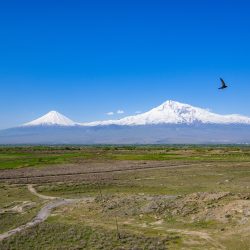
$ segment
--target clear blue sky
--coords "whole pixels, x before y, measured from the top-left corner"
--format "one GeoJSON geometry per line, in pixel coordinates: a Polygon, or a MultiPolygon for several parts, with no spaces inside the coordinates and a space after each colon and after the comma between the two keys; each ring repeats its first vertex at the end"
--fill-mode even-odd
{"type": "Polygon", "coordinates": [[[111,118],[104,114],[119,109],[124,110],[125,114],[116,115],[112,118],[133,114],[138,110],[145,111],[169,99],[211,109],[219,113],[239,113],[250,116],[250,17],[249,13],[250,2],[241,0],[153,0],[149,1],[127,0],[88,0],[55,0],[9,1],[0,1],[0,128],[12,127],[33,119],[51,110],[56,110],[77,121],[89,121],[111,118]],[[220,75],[230,84],[230,88],[223,92],[217,90],[220,75]]]}

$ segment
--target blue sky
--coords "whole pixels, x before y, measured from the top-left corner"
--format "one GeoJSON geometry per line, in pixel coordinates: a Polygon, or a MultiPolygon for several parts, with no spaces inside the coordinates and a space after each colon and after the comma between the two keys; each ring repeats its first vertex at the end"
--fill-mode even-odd
{"type": "Polygon", "coordinates": [[[133,114],[137,111],[145,111],[169,99],[211,109],[219,113],[239,113],[250,116],[250,47],[250,17],[249,12],[250,2],[246,0],[206,0],[200,1],[196,0],[163,0],[139,1],[135,0],[117,1],[85,0],[59,1],[52,0],[20,1],[0,1],[0,128],[12,127],[31,120],[52,110],[57,110],[74,120],[83,122],[111,118],[105,113],[124,109],[125,114],[116,114],[112,118],[133,114]],[[231,87],[223,92],[217,90],[219,77],[224,77],[231,87]]]}

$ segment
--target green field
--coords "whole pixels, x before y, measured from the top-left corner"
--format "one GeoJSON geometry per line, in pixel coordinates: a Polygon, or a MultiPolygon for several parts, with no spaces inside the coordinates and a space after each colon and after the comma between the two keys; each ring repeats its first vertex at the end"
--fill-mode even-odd
{"type": "Polygon", "coordinates": [[[97,160],[101,161],[106,160],[115,160],[120,161],[124,160],[143,161],[211,161],[250,162],[250,147],[230,146],[225,147],[219,146],[174,146],[170,147],[162,146],[129,146],[125,147],[119,146],[80,147],[75,146],[69,147],[48,147],[44,146],[30,147],[0,147],[0,169],[10,169],[30,167],[38,167],[50,165],[73,163],[83,160],[97,160]]]}

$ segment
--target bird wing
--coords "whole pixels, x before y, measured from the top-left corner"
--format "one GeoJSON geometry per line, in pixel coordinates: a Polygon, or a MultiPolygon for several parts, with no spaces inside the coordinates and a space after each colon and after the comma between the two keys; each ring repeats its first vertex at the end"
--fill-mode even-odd
{"type": "Polygon", "coordinates": [[[220,79],[223,87],[227,86],[226,85],[223,79],[221,77],[220,79]]]}

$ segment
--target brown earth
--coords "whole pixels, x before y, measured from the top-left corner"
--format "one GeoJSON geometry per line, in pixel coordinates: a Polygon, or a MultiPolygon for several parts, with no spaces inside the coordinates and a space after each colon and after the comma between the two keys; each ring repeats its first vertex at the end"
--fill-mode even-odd
{"type": "Polygon", "coordinates": [[[190,167],[188,166],[200,165],[197,163],[180,163],[165,161],[166,162],[156,161],[110,161],[100,162],[86,161],[79,164],[65,164],[56,166],[56,165],[39,168],[25,168],[6,170],[0,170],[0,182],[4,182],[12,184],[42,183],[57,182],[79,181],[83,180],[87,180],[89,181],[97,179],[95,178],[108,180],[109,179],[114,179],[111,173],[117,173],[127,171],[138,171],[148,169],[173,168],[190,167]]]}

